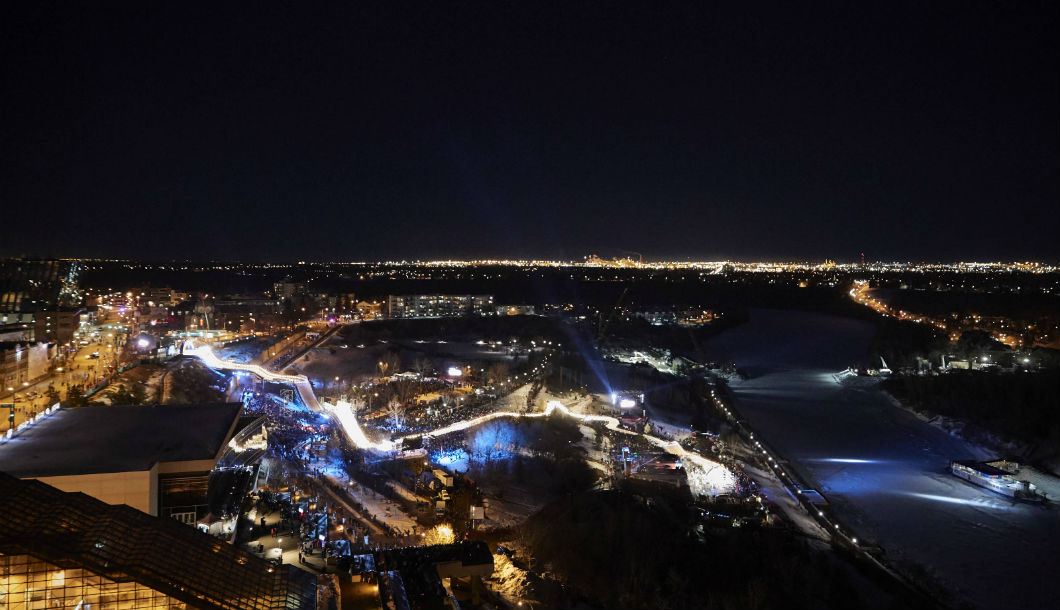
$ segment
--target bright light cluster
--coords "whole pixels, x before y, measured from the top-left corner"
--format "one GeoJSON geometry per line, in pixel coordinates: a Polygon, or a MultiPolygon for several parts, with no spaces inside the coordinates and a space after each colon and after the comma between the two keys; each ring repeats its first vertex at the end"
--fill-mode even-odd
{"type": "Polygon", "coordinates": [[[251,373],[267,381],[292,385],[299,393],[304,403],[312,409],[319,411],[320,407],[308,378],[303,375],[288,375],[272,372],[259,365],[246,364],[218,358],[213,352],[209,345],[195,346],[194,342],[188,341],[185,345],[183,354],[198,357],[208,368],[241,371],[251,373]]]}
{"type": "MultiPolygon", "coordinates": [[[[335,403],[319,403],[313,393],[311,385],[305,375],[282,375],[267,370],[260,366],[233,362],[218,358],[207,345],[190,349],[186,345],[185,354],[196,356],[211,368],[243,371],[252,373],[266,380],[294,385],[310,408],[328,413],[337,421],[349,440],[358,448],[387,452],[395,450],[405,438],[415,438],[421,436],[440,436],[468,429],[498,418],[536,418],[547,417],[557,411],[584,422],[604,422],[607,428],[623,434],[638,435],[622,428],[617,418],[601,415],[583,415],[573,413],[559,401],[549,401],[544,411],[532,413],[520,413],[501,411],[454,423],[427,433],[409,435],[394,441],[386,440],[377,442],[370,440],[361,428],[356,418],[352,404],[341,400],[335,403]]],[[[653,444],[671,454],[681,457],[686,469],[690,488],[693,493],[705,495],[716,495],[730,492],[736,483],[733,474],[720,464],[707,459],[698,454],[687,451],[676,442],[664,440],[645,434],[644,438],[653,444]]]]}
{"type": "Polygon", "coordinates": [[[358,423],[351,403],[341,400],[334,404],[324,403],[324,410],[333,416],[351,442],[357,447],[363,449],[372,449],[384,452],[393,451],[396,447],[396,443],[389,441],[373,442],[365,435],[358,423]]]}

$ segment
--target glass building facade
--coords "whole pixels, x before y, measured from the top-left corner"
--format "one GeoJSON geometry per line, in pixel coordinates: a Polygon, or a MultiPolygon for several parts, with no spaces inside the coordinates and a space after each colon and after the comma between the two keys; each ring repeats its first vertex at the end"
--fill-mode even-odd
{"type": "Polygon", "coordinates": [[[289,565],[275,566],[254,555],[169,518],[155,517],[123,505],[108,505],[84,494],[63,492],[36,480],[20,480],[0,472],[0,610],[59,609],[84,610],[151,608],[194,608],[202,610],[314,610],[316,603],[316,578],[311,574],[289,565]]]}
{"type": "Polygon", "coordinates": [[[78,609],[83,610],[186,609],[192,607],[185,603],[137,582],[118,582],[99,575],[89,570],[77,568],[63,568],[27,555],[0,555],[0,610],[25,610],[78,609]]]}

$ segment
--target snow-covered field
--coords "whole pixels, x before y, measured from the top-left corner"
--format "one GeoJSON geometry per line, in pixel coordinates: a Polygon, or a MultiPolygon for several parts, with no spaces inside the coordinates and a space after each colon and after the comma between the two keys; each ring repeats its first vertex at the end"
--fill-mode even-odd
{"type": "Polygon", "coordinates": [[[164,367],[151,365],[135,367],[117,375],[109,381],[107,385],[91,397],[93,402],[111,405],[115,394],[120,386],[129,391],[134,385],[142,385],[144,389],[144,395],[149,402],[154,402],[158,394],[158,390],[163,381],[164,375],[166,371],[164,367]]]}
{"type": "Polygon", "coordinates": [[[351,496],[363,505],[366,510],[381,521],[394,528],[411,531],[417,526],[414,518],[405,513],[399,505],[374,491],[346,477],[344,473],[328,471],[326,477],[334,483],[346,487],[351,496]]]}
{"type": "MultiPolygon", "coordinates": [[[[516,361],[505,351],[471,343],[447,343],[410,341],[366,344],[355,344],[337,335],[328,339],[321,345],[310,350],[309,359],[302,358],[286,367],[285,372],[293,374],[306,374],[318,386],[320,382],[333,380],[337,376],[350,380],[371,378],[378,374],[377,363],[387,353],[397,351],[401,363],[399,369],[389,373],[404,372],[413,369],[417,360],[424,360],[433,369],[444,371],[453,366],[462,367],[470,362],[489,361],[503,361],[515,365],[516,361]]],[[[525,355],[521,355],[522,361],[525,365],[525,355]]]]}
{"type": "Polygon", "coordinates": [[[277,337],[268,336],[235,342],[223,347],[216,349],[215,352],[220,358],[242,363],[248,363],[256,357],[268,347],[277,341],[277,337]]]}
{"type": "Polygon", "coordinates": [[[752,312],[751,321],[715,337],[706,348],[711,357],[731,359],[751,378],[730,383],[738,410],[763,439],[791,462],[791,466],[828,498],[837,516],[862,539],[880,544],[892,565],[914,562],[924,567],[960,601],[982,608],[1040,608],[1060,605],[1060,522],[1055,505],[1041,506],[1016,502],[953,477],[946,471],[950,459],[995,457],[891,405],[885,394],[872,386],[853,387],[839,383],[832,375],[864,357],[875,331],[867,322],[810,313],[762,310],[752,312]]]}

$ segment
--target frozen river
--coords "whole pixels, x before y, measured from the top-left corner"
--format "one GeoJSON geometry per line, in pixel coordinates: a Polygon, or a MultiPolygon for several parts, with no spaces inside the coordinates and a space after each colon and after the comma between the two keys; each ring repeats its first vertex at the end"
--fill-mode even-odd
{"type": "Polygon", "coordinates": [[[882,392],[870,385],[841,384],[831,375],[862,360],[873,338],[874,326],[866,322],[811,313],[761,310],[753,311],[751,321],[718,336],[707,345],[710,357],[731,359],[751,378],[730,384],[737,405],[746,420],[811,484],[825,493],[838,517],[862,539],[874,541],[886,550],[888,560],[896,565],[911,561],[926,569],[961,602],[984,608],[1057,608],[1060,600],[1060,517],[1055,506],[1044,507],[1014,502],[946,474],[949,459],[993,457],[893,406],[882,392]]]}

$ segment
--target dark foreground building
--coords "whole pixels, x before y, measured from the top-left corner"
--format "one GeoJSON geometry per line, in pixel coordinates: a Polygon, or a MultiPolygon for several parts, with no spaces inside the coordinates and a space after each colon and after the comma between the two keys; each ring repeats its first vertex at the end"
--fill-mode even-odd
{"type": "Polygon", "coordinates": [[[476,607],[479,603],[483,579],[490,577],[494,570],[493,555],[484,541],[463,541],[449,544],[420,547],[405,547],[381,551],[376,559],[381,579],[380,593],[385,606],[399,610],[442,610],[461,606],[456,597],[458,593],[476,607]]]}
{"type": "Polygon", "coordinates": [[[35,480],[21,480],[0,472],[0,608],[79,608],[90,610],[161,609],[244,610],[277,610],[316,609],[316,582],[314,576],[293,566],[276,566],[169,518],[154,517],[124,505],[112,506],[81,493],[67,493],[35,480]]]}
{"type": "Polygon", "coordinates": [[[58,260],[5,259],[0,261],[0,312],[40,311],[80,304],[80,282],[82,267],[79,261],[58,260]]]}
{"type": "Polygon", "coordinates": [[[36,479],[65,491],[86,493],[109,504],[125,504],[153,515],[168,517],[190,524],[206,515],[209,477],[237,430],[241,406],[238,402],[192,405],[93,406],[61,409],[0,445],[0,470],[21,479],[36,479]]]}

